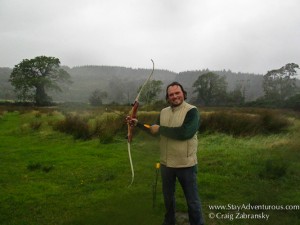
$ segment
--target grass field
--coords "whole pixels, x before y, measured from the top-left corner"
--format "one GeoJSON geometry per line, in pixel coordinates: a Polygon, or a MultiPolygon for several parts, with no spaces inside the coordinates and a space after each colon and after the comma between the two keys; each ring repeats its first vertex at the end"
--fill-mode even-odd
{"type": "MultiPolygon", "coordinates": [[[[131,174],[127,151],[127,145],[123,135],[127,131],[121,131],[111,142],[104,144],[96,138],[86,140],[76,139],[71,135],[54,130],[52,124],[62,118],[62,114],[56,111],[47,112],[32,110],[25,111],[15,110],[6,111],[2,108],[0,115],[0,225],[112,225],[160,225],[163,219],[164,209],[159,178],[155,208],[152,207],[153,201],[152,189],[155,179],[155,164],[158,160],[159,154],[157,139],[140,132],[134,138],[131,149],[135,172],[135,180],[132,186],[128,187],[131,179],[131,174]]],[[[238,137],[222,133],[206,132],[199,134],[199,149],[198,156],[199,162],[198,181],[206,224],[212,225],[219,224],[300,224],[300,194],[300,119],[290,112],[284,114],[291,123],[287,131],[271,134],[262,134],[238,137]],[[235,218],[239,212],[241,216],[269,215],[268,220],[264,218],[235,218]],[[290,209],[275,209],[282,206],[290,209]],[[238,206],[243,208],[238,210],[238,206]]],[[[177,199],[177,210],[182,213],[187,211],[183,194],[179,186],[176,193],[177,199]]]]}

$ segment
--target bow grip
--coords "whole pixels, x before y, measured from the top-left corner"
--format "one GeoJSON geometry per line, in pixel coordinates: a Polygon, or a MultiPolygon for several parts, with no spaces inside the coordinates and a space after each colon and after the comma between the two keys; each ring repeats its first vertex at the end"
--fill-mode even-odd
{"type": "Polygon", "coordinates": [[[139,104],[139,103],[136,99],[132,105],[133,106],[132,110],[131,117],[132,118],[136,119],[137,117],[137,112],[139,104]]]}

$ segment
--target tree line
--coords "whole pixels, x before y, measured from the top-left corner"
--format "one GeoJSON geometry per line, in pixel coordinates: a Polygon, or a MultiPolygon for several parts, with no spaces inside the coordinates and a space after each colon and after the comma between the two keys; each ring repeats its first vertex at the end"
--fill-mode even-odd
{"type": "MultiPolygon", "coordinates": [[[[296,82],[296,76],[299,65],[293,63],[289,63],[278,69],[274,69],[267,72],[263,77],[263,89],[264,95],[254,101],[246,103],[246,86],[244,82],[237,82],[234,87],[229,90],[227,81],[225,76],[207,70],[202,72],[197,75],[197,79],[192,84],[192,92],[195,96],[190,99],[193,103],[206,106],[249,105],[272,106],[290,106],[296,108],[300,98],[299,95],[300,92],[296,82]]],[[[25,59],[15,66],[11,72],[9,81],[13,87],[19,102],[32,102],[36,105],[41,106],[50,105],[54,102],[48,93],[50,91],[62,92],[64,88],[72,83],[71,77],[67,70],[62,67],[58,58],[43,56],[39,56],[32,59],[25,59]]],[[[153,104],[158,101],[161,101],[163,87],[164,83],[160,80],[152,80],[145,88],[140,100],[146,104],[153,104]]],[[[100,89],[90,90],[89,100],[90,104],[95,106],[102,105],[104,100],[109,97],[106,91],[100,89]]],[[[119,83],[110,81],[110,85],[115,91],[116,96],[122,96],[126,98],[126,93],[124,93],[124,88],[118,88],[119,83]]],[[[130,101],[129,93],[133,93],[130,87],[127,94],[128,102],[130,101]]]]}

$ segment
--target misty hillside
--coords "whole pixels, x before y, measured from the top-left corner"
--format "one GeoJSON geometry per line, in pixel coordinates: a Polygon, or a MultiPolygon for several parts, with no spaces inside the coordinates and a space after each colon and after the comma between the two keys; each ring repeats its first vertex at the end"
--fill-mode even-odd
{"type": "MultiPolygon", "coordinates": [[[[132,102],[136,96],[139,86],[144,82],[151,72],[151,69],[135,69],[123,67],[109,66],[81,66],[70,68],[66,66],[62,66],[71,76],[73,84],[64,89],[63,93],[51,93],[51,95],[55,101],[64,102],[87,102],[91,93],[97,89],[107,92],[108,98],[104,100],[104,103],[108,103],[115,102],[123,104],[132,102]]],[[[243,86],[245,89],[246,101],[254,100],[263,95],[262,82],[262,75],[238,73],[222,70],[224,71],[210,71],[217,74],[226,76],[229,90],[233,90],[238,84],[243,86]]],[[[181,82],[186,89],[187,90],[189,99],[193,97],[193,84],[201,74],[207,73],[209,70],[189,71],[177,73],[165,70],[155,70],[152,79],[163,81],[163,90],[165,89],[166,85],[175,80],[181,82]]],[[[0,68],[0,99],[9,100],[14,98],[13,88],[8,81],[12,69],[8,68],[0,68]]],[[[164,95],[162,91],[161,95],[162,99],[164,95]]]]}
{"type": "Polygon", "coordinates": [[[242,86],[242,87],[245,91],[245,97],[246,101],[251,101],[255,100],[259,97],[263,96],[263,89],[262,84],[263,80],[263,76],[261,75],[245,73],[236,73],[229,71],[224,70],[222,71],[210,71],[206,69],[206,70],[193,71],[181,72],[177,75],[175,79],[183,85],[186,89],[189,94],[192,95],[194,90],[193,85],[200,75],[210,72],[213,72],[221,76],[225,76],[228,84],[228,91],[232,91],[238,86],[236,85],[242,86]]]}
{"type": "MultiPolygon", "coordinates": [[[[108,97],[104,102],[131,103],[134,99],[136,97],[138,88],[143,84],[151,72],[151,69],[136,69],[121,67],[99,66],[80,66],[82,67],[64,68],[71,76],[73,83],[69,88],[69,90],[62,94],[56,95],[55,99],[59,101],[74,101],[87,102],[89,97],[94,90],[98,89],[107,93],[108,97]]],[[[167,83],[171,80],[173,81],[177,74],[166,70],[154,70],[153,79],[163,81],[163,83],[167,83]]]]}

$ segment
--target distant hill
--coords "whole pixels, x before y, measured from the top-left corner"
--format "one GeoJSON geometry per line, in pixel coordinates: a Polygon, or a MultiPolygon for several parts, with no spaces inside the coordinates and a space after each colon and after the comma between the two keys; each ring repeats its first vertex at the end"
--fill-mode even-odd
{"type": "MultiPolygon", "coordinates": [[[[151,69],[136,69],[121,67],[99,66],[80,66],[82,67],[64,68],[72,77],[73,83],[69,88],[69,90],[59,95],[55,95],[55,99],[59,101],[72,101],[87,102],[89,97],[94,90],[98,89],[107,92],[108,98],[104,100],[104,102],[131,103],[134,99],[136,97],[138,88],[143,84],[151,72],[151,69]]],[[[170,80],[174,80],[177,74],[166,70],[154,70],[153,79],[162,81],[167,84],[170,80]]]]}
{"type": "MultiPolygon", "coordinates": [[[[63,93],[51,93],[51,95],[55,101],[64,102],[88,102],[88,99],[92,92],[97,89],[107,92],[108,98],[104,100],[104,103],[116,102],[124,104],[133,101],[137,93],[138,88],[147,78],[151,71],[150,69],[136,69],[123,67],[109,66],[81,66],[70,68],[66,66],[62,66],[71,76],[73,84],[64,90],[63,93]]],[[[244,85],[245,89],[246,100],[254,100],[263,95],[262,83],[263,75],[253,74],[236,73],[229,71],[222,70],[224,71],[211,71],[217,74],[226,76],[229,90],[233,90],[238,83],[244,85]]],[[[164,86],[163,90],[165,89],[166,85],[175,80],[181,82],[186,89],[187,89],[189,98],[191,98],[196,95],[193,92],[193,84],[201,74],[207,73],[208,70],[189,71],[177,73],[166,70],[155,70],[154,72],[153,79],[163,81],[164,86]]],[[[12,69],[0,67],[0,99],[14,99],[14,94],[13,89],[8,80],[12,69]]],[[[161,95],[162,99],[164,95],[164,90],[161,95]]]]}

